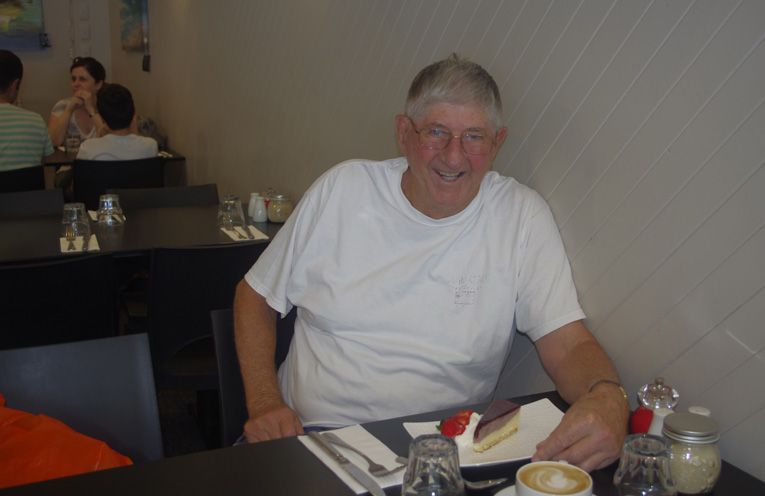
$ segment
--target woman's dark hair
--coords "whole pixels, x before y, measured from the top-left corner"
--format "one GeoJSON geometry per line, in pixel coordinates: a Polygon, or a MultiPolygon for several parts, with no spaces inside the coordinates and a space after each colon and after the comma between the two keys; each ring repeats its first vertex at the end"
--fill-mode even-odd
{"type": "Polygon", "coordinates": [[[91,57],[78,57],[74,59],[70,68],[70,72],[75,68],[80,67],[84,67],[89,74],[93,77],[96,83],[104,81],[106,76],[105,70],[101,63],[91,57]]]}

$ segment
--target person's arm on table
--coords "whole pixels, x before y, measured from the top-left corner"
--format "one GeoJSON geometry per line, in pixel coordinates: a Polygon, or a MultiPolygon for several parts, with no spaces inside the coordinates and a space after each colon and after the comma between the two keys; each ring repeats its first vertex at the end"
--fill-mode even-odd
{"type": "Polygon", "coordinates": [[[245,434],[249,442],[255,442],[303,434],[303,429],[297,413],[288,407],[281,396],[274,359],[276,346],[276,326],[277,312],[268,305],[265,298],[251,288],[247,282],[242,280],[237,287],[234,304],[236,347],[244,383],[249,418],[244,427],[245,434]]]}
{"type": "Polygon", "coordinates": [[[617,372],[607,355],[581,321],[574,321],[539,339],[535,343],[543,365],[552,378],[560,395],[571,405],[558,426],[547,439],[538,444],[532,461],[547,460],[565,460],[588,471],[603,468],[619,458],[626,434],[630,410],[629,403],[622,389],[617,372]]]}

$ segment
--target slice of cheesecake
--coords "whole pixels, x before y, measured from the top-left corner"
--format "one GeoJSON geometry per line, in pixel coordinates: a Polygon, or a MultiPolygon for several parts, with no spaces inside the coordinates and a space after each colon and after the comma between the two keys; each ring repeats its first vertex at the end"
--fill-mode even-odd
{"type": "Polygon", "coordinates": [[[520,405],[501,399],[495,399],[483,415],[476,427],[473,438],[473,449],[477,452],[482,452],[518,431],[520,416],[520,405]]]}

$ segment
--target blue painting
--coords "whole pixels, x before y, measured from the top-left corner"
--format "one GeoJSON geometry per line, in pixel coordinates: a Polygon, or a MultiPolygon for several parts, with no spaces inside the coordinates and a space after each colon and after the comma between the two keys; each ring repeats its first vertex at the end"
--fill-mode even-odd
{"type": "Polygon", "coordinates": [[[121,37],[122,49],[129,51],[148,51],[148,0],[122,0],[122,6],[120,7],[121,37]]]}
{"type": "Polygon", "coordinates": [[[10,50],[28,50],[41,49],[40,36],[43,24],[43,20],[41,0],[0,0],[0,48],[10,50]]]}

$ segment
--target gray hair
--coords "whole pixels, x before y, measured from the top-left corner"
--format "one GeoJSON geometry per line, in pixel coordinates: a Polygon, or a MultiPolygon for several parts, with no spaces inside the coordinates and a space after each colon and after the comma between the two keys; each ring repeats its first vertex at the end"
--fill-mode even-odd
{"type": "Polygon", "coordinates": [[[409,90],[405,106],[405,113],[414,120],[422,118],[432,104],[443,102],[458,105],[474,105],[483,109],[489,121],[494,127],[495,131],[503,126],[501,98],[497,84],[488,72],[479,65],[461,57],[454,53],[447,58],[434,63],[422,69],[414,79],[409,90]]]}

